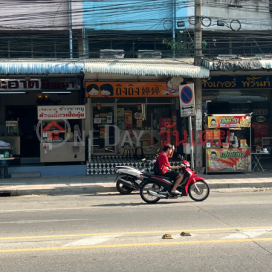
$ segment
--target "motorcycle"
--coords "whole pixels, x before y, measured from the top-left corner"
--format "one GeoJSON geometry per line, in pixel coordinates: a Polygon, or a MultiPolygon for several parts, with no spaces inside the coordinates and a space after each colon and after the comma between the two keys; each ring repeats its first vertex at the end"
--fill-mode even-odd
{"type": "Polygon", "coordinates": [[[175,199],[179,197],[188,196],[195,201],[203,201],[209,196],[210,190],[208,185],[202,177],[196,176],[196,172],[190,168],[190,163],[185,160],[183,161],[184,167],[184,177],[181,183],[176,189],[182,194],[173,196],[171,193],[171,190],[173,186],[173,183],[170,178],[149,173],[144,172],[142,173],[143,179],[143,183],[141,187],[140,192],[141,197],[145,202],[150,204],[158,202],[161,199],[168,199],[173,198],[175,199]]]}
{"type": "MultiPolygon", "coordinates": [[[[145,169],[138,169],[134,167],[130,166],[126,166],[124,165],[122,166],[116,166],[115,169],[117,176],[115,180],[116,184],[116,188],[121,195],[129,194],[133,191],[138,190],[140,189],[143,183],[143,177],[142,173],[147,172],[145,169]]],[[[160,149],[158,149],[154,159],[152,160],[148,160],[148,161],[144,158],[142,161],[150,164],[153,169],[152,165],[156,162],[156,160],[159,154],[160,149]]]]}

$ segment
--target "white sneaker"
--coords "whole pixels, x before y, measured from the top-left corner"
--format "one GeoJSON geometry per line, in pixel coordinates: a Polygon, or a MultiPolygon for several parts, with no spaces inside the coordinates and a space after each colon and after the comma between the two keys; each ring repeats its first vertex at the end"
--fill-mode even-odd
{"type": "Polygon", "coordinates": [[[175,195],[179,195],[181,193],[177,190],[173,191],[175,192],[171,191],[171,194],[175,195]]]}

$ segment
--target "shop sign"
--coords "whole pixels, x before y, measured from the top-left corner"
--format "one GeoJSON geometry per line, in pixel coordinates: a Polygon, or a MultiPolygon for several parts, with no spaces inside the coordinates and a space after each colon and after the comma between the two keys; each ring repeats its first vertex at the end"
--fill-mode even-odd
{"type": "Polygon", "coordinates": [[[268,109],[254,109],[253,111],[253,115],[268,115],[269,112],[268,109]]]}
{"type": "Polygon", "coordinates": [[[176,85],[170,84],[171,80],[166,82],[86,82],[86,97],[175,97],[179,98],[179,86],[174,86],[176,85]]]}
{"type": "Polygon", "coordinates": [[[18,126],[18,121],[6,121],[6,125],[7,127],[11,127],[18,126]]]}
{"type": "Polygon", "coordinates": [[[85,106],[83,105],[63,106],[58,106],[54,105],[56,106],[38,106],[38,120],[49,120],[53,119],[55,120],[59,119],[63,120],[68,119],[85,119],[85,106]]]}
{"type": "Polygon", "coordinates": [[[228,76],[224,77],[212,77],[211,80],[202,83],[202,87],[204,90],[207,89],[216,89],[214,90],[223,89],[243,89],[256,88],[260,89],[271,88],[272,84],[272,76],[243,76],[235,77],[228,76]]]}
{"type": "Polygon", "coordinates": [[[58,79],[54,78],[55,79],[32,79],[28,81],[23,79],[0,79],[0,92],[3,91],[25,91],[30,90],[28,91],[53,90],[72,90],[80,90],[80,83],[78,79],[72,78],[67,79],[63,78],[58,79]]]}
{"type": "Polygon", "coordinates": [[[211,172],[230,171],[234,171],[239,170],[250,171],[251,169],[251,152],[249,148],[231,148],[225,149],[219,148],[221,149],[207,149],[206,157],[207,161],[207,170],[211,172]]]}
{"type": "Polygon", "coordinates": [[[221,115],[223,116],[209,116],[208,119],[208,128],[230,128],[250,127],[251,125],[251,120],[250,116],[243,115],[237,116],[233,116],[227,115],[225,116],[221,115]]]}

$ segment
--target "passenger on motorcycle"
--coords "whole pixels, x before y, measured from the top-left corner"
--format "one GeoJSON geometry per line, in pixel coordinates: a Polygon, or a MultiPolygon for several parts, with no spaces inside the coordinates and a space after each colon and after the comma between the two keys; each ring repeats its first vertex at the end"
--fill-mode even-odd
{"type": "Polygon", "coordinates": [[[169,177],[170,179],[175,181],[174,185],[171,191],[171,192],[173,195],[177,195],[181,193],[178,191],[177,190],[178,185],[180,184],[183,179],[183,174],[173,171],[170,170],[178,169],[184,167],[183,163],[179,166],[171,166],[169,163],[169,162],[168,158],[173,156],[174,151],[175,147],[169,144],[170,145],[165,145],[163,148],[163,152],[161,152],[158,158],[158,161],[159,169],[162,175],[166,177],[169,177]]]}

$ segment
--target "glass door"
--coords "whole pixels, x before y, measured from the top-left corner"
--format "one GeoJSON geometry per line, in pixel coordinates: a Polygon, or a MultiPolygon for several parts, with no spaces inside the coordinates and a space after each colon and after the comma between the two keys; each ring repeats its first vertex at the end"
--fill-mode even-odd
{"type": "Polygon", "coordinates": [[[92,146],[93,154],[95,155],[99,154],[108,155],[116,154],[115,137],[115,133],[114,124],[115,126],[114,117],[115,114],[114,109],[114,105],[93,105],[93,142],[92,146]]]}

